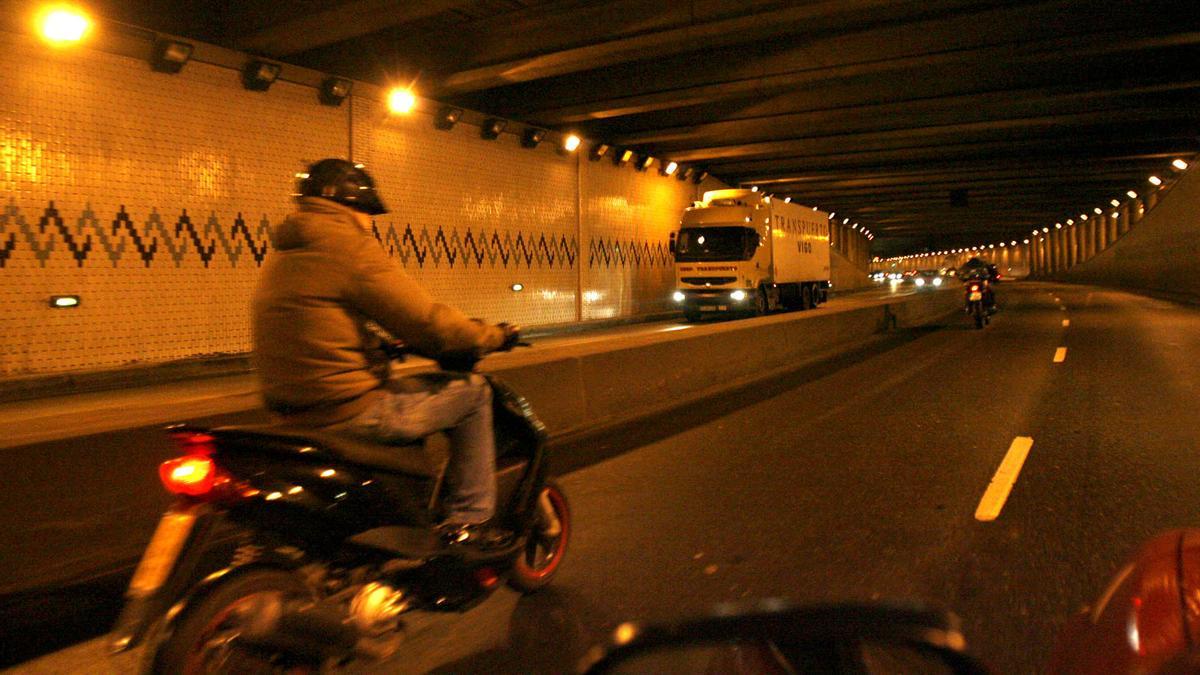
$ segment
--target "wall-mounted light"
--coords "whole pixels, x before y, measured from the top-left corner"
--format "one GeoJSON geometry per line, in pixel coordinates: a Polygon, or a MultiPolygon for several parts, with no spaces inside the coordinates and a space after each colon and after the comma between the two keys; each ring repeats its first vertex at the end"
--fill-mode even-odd
{"type": "Polygon", "coordinates": [[[486,118],[481,126],[480,134],[483,139],[490,140],[495,140],[506,128],[508,123],[507,120],[499,118],[486,118]]]}
{"type": "Polygon", "coordinates": [[[352,93],[353,82],[349,79],[337,77],[329,77],[322,82],[318,90],[318,98],[320,103],[324,105],[337,107],[352,93]]]}
{"type": "Polygon", "coordinates": [[[410,89],[402,87],[398,87],[389,90],[387,102],[389,111],[393,114],[409,114],[416,108],[416,96],[410,89]]]}
{"type": "Polygon", "coordinates": [[[451,106],[441,106],[434,117],[434,126],[439,129],[444,130],[450,130],[461,120],[463,113],[463,109],[451,106]]]}
{"type": "Polygon", "coordinates": [[[1023,243],[1025,244],[1029,244],[1030,242],[1030,240],[1026,238],[1027,239],[1023,239],[1023,243]]]}
{"type": "Polygon", "coordinates": [[[594,144],[588,154],[589,161],[597,161],[604,157],[612,147],[610,145],[602,143],[594,144]]]}
{"type": "Polygon", "coordinates": [[[523,284],[519,283],[513,283],[510,288],[513,292],[520,292],[524,290],[523,284]]]}
{"type": "Polygon", "coordinates": [[[655,159],[654,157],[648,154],[639,156],[635,164],[635,168],[639,171],[645,171],[654,163],[655,159]]]}
{"type": "Polygon", "coordinates": [[[829,220],[833,220],[835,218],[836,214],[836,212],[831,212],[828,217],[829,220]]]}
{"type": "Polygon", "coordinates": [[[245,89],[253,91],[267,91],[276,80],[281,72],[281,65],[261,60],[251,60],[244,67],[242,71],[242,82],[245,89]]]}
{"type": "Polygon", "coordinates": [[[698,185],[703,183],[704,180],[708,178],[710,174],[707,170],[699,171],[693,179],[693,182],[698,185]]]}
{"type": "Polygon", "coordinates": [[[522,132],[521,146],[532,149],[537,147],[544,139],[548,130],[534,127],[528,127],[522,132]]]}
{"type": "Polygon", "coordinates": [[[44,11],[38,18],[37,23],[41,37],[50,44],[58,46],[81,42],[90,30],[92,23],[88,16],[76,9],[65,7],[56,7],[44,11]]]}
{"type": "Polygon", "coordinates": [[[1131,190],[1126,193],[1128,197],[1132,199],[1137,199],[1138,195],[1135,191],[1131,190]]]}
{"type": "Polygon", "coordinates": [[[155,43],[150,62],[151,69],[157,72],[172,74],[180,72],[191,56],[194,49],[193,45],[189,43],[170,39],[159,39],[155,43]]]}
{"type": "Polygon", "coordinates": [[[74,308],[80,306],[80,296],[76,295],[57,295],[51,297],[49,301],[49,306],[52,308],[59,309],[74,308]]]}
{"type": "Polygon", "coordinates": [[[1080,217],[1081,221],[1085,221],[1088,220],[1089,216],[1086,214],[1080,214],[1080,217]]]}
{"type": "Polygon", "coordinates": [[[1172,166],[1176,169],[1182,171],[1187,170],[1189,166],[1188,162],[1182,159],[1176,159],[1172,161],[1172,166]]]}
{"type": "Polygon", "coordinates": [[[619,152],[614,153],[613,160],[614,164],[618,166],[622,166],[630,162],[633,158],[635,153],[632,149],[624,149],[619,152]]]}
{"type": "MultiPolygon", "coordinates": [[[[791,203],[791,197],[786,197],[784,200],[785,203],[791,203]]],[[[818,210],[815,208],[814,206],[814,210],[818,210]]]]}
{"type": "Polygon", "coordinates": [[[1113,207],[1117,207],[1121,204],[1120,203],[1117,199],[1112,199],[1111,201],[1110,199],[1110,203],[1113,207]]]}
{"type": "Polygon", "coordinates": [[[674,161],[668,161],[660,170],[661,175],[667,176],[671,176],[677,171],[678,167],[678,163],[674,161]]]}
{"type": "Polygon", "coordinates": [[[1154,175],[1150,175],[1147,181],[1156,186],[1161,186],[1163,182],[1160,178],[1154,175]]]}
{"type": "Polygon", "coordinates": [[[569,134],[563,138],[561,148],[564,153],[573,153],[578,149],[582,141],[581,141],[580,137],[574,134],[569,134]]]}

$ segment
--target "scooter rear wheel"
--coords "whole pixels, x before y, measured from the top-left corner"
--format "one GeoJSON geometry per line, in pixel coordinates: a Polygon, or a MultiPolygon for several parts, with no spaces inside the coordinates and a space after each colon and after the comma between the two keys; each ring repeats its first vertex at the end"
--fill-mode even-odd
{"type": "Polygon", "coordinates": [[[249,674],[256,675],[284,673],[291,675],[318,672],[320,664],[299,663],[288,659],[286,655],[265,653],[237,646],[240,625],[245,621],[244,613],[258,593],[281,592],[299,597],[308,596],[304,587],[294,575],[283,570],[257,569],[234,575],[185,608],[174,629],[161,643],[148,645],[146,658],[143,664],[144,672],[193,675],[212,674],[249,674]]]}
{"type": "Polygon", "coordinates": [[[525,547],[515,557],[511,571],[508,577],[508,584],[514,589],[524,593],[534,592],[548,585],[558,570],[565,555],[572,530],[571,514],[568,502],[561,488],[553,482],[547,482],[543,488],[543,494],[547,497],[559,523],[559,531],[557,536],[548,536],[545,531],[545,524],[540,522],[534,526],[528,537],[525,547]]]}

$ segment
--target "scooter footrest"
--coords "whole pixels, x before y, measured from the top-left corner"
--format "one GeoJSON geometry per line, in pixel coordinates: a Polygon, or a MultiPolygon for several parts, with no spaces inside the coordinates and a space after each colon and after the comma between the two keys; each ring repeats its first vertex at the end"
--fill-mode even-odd
{"type": "Polygon", "coordinates": [[[442,552],[443,546],[437,532],[431,529],[397,526],[387,526],[366,531],[350,537],[348,541],[353,544],[378,549],[402,557],[414,559],[425,559],[442,552]]]}

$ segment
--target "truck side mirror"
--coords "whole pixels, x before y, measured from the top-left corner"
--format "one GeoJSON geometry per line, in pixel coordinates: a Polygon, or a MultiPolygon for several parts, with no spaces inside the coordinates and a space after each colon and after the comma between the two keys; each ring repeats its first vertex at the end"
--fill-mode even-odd
{"type": "Polygon", "coordinates": [[[677,233],[671,232],[669,236],[668,248],[670,253],[674,254],[676,251],[676,243],[677,233]]]}

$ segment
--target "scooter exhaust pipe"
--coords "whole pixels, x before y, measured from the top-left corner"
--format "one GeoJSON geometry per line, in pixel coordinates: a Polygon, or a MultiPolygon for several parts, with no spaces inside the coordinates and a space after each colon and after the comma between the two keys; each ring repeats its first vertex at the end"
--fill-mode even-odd
{"type": "Polygon", "coordinates": [[[340,607],[313,601],[285,599],[282,593],[259,593],[246,609],[247,618],[238,639],[249,646],[285,653],[306,660],[342,659],[350,656],[377,659],[387,658],[395,650],[386,648],[375,641],[366,639],[354,625],[350,623],[340,607]]]}

